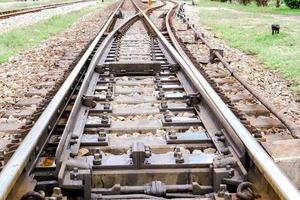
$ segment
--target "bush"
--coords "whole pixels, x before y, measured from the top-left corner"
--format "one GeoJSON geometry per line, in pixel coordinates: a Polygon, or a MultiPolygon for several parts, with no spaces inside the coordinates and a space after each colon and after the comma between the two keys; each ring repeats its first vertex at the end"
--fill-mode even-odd
{"type": "Polygon", "coordinates": [[[256,0],[257,7],[258,6],[268,6],[268,1],[270,0],[256,0]]]}
{"type": "Polygon", "coordinates": [[[284,0],[286,5],[290,8],[295,9],[299,9],[300,7],[300,0],[284,0]]]}

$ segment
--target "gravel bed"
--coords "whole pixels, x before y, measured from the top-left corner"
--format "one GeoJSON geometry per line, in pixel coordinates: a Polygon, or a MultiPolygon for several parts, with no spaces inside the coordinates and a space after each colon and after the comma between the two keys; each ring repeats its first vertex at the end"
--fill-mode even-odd
{"type": "MultiPolygon", "coordinates": [[[[196,7],[186,5],[185,7],[187,16],[200,32],[204,34],[207,41],[214,46],[224,49],[224,56],[226,60],[230,63],[231,68],[235,70],[242,78],[246,80],[248,84],[252,86],[263,96],[279,110],[292,121],[300,127],[300,110],[299,97],[290,89],[291,83],[283,78],[278,72],[266,69],[262,64],[260,64],[256,56],[246,54],[236,49],[230,47],[220,38],[215,35],[210,28],[200,23],[200,17],[199,12],[196,7]]],[[[189,49],[194,49],[194,51],[190,51],[197,57],[203,57],[203,55],[208,55],[205,50],[201,52],[196,50],[195,46],[191,47],[187,45],[189,49]]],[[[186,26],[181,26],[182,23],[177,20],[173,20],[173,25],[182,30],[179,31],[182,32],[186,26]]],[[[185,33],[187,40],[191,40],[191,35],[185,33]]],[[[179,33],[183,36],[185,34],[179,33]]]]}
{"type": "Polygon", "coordinates": [[[43,10],[39,12],[29,13],[12,17],[5,19],[0,20],[0,34],[2,34],[10,31],[16,28],[27,26],[39,22],[39,21],[46,20],[56,15],[61,15],[66,14],[73,11],[77,11],[87,7],[96,5],[98,1],[94,1],[90,2],[86,2],[69,5],[56,8],[43,10]]]}
{"type": "Polygon", "coordinates": [[[12,128],[17,129],[17,125],[24,125],[29,116],[25,116],[13,117],[7,114],[11,110],[19,110],[31,108],[34,112],[36,105],[44,104],[46,99],[50,99],[68,74],[71,71],[79,57],[88,46],[111,13],[116,7],[117,3],[105,7],[106,12],[102,12],[103,8],[97,11],[82,17],[78,22],[63,33],[50,39],[43,43],[25,52],[14,57],[8,62],[0,65],[0,140],[0,150],[3,149],[3,144],[7,143],[7,134],[11,131],[6,131],[9,126],[4,122],[7,122],[13,125],[17,124],[12,128]],[[28,98],[29,104],[34,104],[31,107],[21,106],[26,104],[23,100],[28,98]]]}

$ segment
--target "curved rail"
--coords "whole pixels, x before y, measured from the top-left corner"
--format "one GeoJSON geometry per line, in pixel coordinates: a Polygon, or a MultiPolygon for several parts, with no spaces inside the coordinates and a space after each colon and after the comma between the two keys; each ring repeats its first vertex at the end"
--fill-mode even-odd
{"type": "Polygon", "coordinates": [[[0,173],[0,200],[5,200],[7,197],[23,171],[26,165],[31,158],[32,153],[36,150],[36,146],[43,135],[48,131],[49,127],[49,122],[53,121],[53,118],[57,117],[58,113],[61,113],[62,102],[64,102],[66,97],[74,87],[74,83],[77,82],[77,79],[81,72],[89,56],[90,55],[102,36],[103,36],[109,25],[120,8],[123,2],[122,1],[103,27],[90,46],[61,87],[48,105],[43,113],[36,122],[35,124],[11,158],[0,173]]]}
{"type": "Polygon", "coordinates": [[[236,134],[244,144],[250,156],[255,164],[266,179],[281,199],[300,199],[300,195],[299,191],[286,175],[282,171],[275,163],[273,160],[253,137],[248,130],[244,127],[240,121],[226,105],[200,73],[182,49],[176,39],[171,29],[169,22],[172,10],[174,10],[177,5],[176,5],[171,9],[170,9],[166,16],[166,26],[174,46],[176,47],[174,48],[160,32],[147,16],[144,12],[142,12],[146,20],[151,26],[166,47],[174,57],[176,60],[186,72],[197,88],[200,92],[202,96],[208,103],[217,115],[227,131],[236,134]]]}

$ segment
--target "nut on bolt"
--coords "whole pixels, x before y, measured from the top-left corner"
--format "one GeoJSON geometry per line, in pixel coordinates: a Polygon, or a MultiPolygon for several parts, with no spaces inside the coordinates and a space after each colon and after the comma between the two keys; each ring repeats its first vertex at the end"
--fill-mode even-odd
{"type": "Polygon", "coordinates": [[[107,137],[106,131],[104,129],[100,129],[98,133],[98,141],[105,141],[106,139],[106,135],[107,137]]]}
{"type": "Polygon", "coordinates": [[[109,118],[107,116],[103,115],[101,121],[102,124],[108,124],[109,120],[109,118]]]}
{"type": "Polygon", "coordinates": [[[71,180],[79,180],[80,176],[79,178],[79,171],[77,167],[74,167],[72,171],[70,172],[70,176],[71,180]]]}
{"type": "Polygon", "coordinates": [[[162,108],[167,109],[168,107],[167,102],[164,100],[162,100],[161,105],[162,108]]]}
{"type": "Polygon", "coordinates": [[[172,116],[170,114],[166,114],[164,117],[165,121],[168,122],[172,122],[172,116]]]}
{"type": "Polygon", "coordinates": [[[96,149],[95,153],[94,154],[93,165],[101,165],[102,161],[102,155],[100,149],[96,149]]]}
{"type": "Polygon", "coordinates": [[[102,161],[101,156],[101,154],[97,153],[94,154],[93,164],[96,165],[101,165],[102,161]]]}
{"type": "Polygon", "coordinates": [[[63,194],[62,196],[61,188],[59,187],[54,187],[53,190],[52,197],[56,197],[57,200],[59,200],[63,199],[63,194]]]}
{"type": "Polygon", "coordinates": [[[175,160],[176,163],[184,163],[184,160],[182,152],[177,152],[177,154],[175,160]]]}
{"type": "Polygon", "coordinates": [[[182,153],[180,148],[178,147],[176,147],[174,151],[175,162],[178,163],[184,163],[183,153],[182,153]]]}
{"type": "Polygon", "coordinates": [[[168,133],[169,139],[173,139],[173,140],[177,139],[176,131],[174,130],[170,130],[168,133]]]}
{"type": "Polygon", "coordinates": [[[110,106],[110,104],[108,103],[104,103],[104,107],[103,105],[104,110],[109,110],[110,106]]]}

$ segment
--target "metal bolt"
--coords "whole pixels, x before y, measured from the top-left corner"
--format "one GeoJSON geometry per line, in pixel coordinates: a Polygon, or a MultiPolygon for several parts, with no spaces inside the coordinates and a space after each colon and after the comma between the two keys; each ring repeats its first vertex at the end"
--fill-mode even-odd
{"type": "Polygon", "coordinates": [[[167,102],[166,101],[162,101],[161,103],[161,107],[166,109],[167,108],[168,108],[167,102]]]}
{"type": "Polygon", "coordinates": [[[225,184],[220,184],[218,193],[218,197],[224,197],[224,195],[227,190],[227,185],[225,184]]]}
{"type": "Polygon", "coordinates": [[[104,103],[104,110],[109,110],[110,106],[110,104],[108,103],[104,103]]]}
{"type": "Polygon", "coordinates": [[[258,131],[254,134],[255,138],[262,138],[263,137],[261,132],[258,131]]]}
{"type": "Polygon", "coordinates": [[[220,136],[219,138],[218,136],[218,140],[222,142],[225,142],[225,137],[224,136],[220,136]]]}
{"type": "Polygon", "coordinates": [[[99,153],[94,153],[94,157],[93,162],[94,165],[101,165],[102,161],[102,155],[99,153]]]}
{"type": "Polygon", "coordinates": [[[54,187],[53,190],[52,197],[56,197],[57,200],[61,200],[63,196],[61,190],[61,188],[59,187],[54,187]]]}
{"type": "Polygon", "coordinates": [[[104,124],[108,124],[109,120],[107,116],[102,116],[101,123],[104,124]]]}
{"type": "Polygon", "coordinates": [[[107,136],[105,131],[106,130],[103,129],[99,130],[98,135],[98,141],[105,141],[106,140],[106,136],[107,136]]]}
{"type": "Polygon", "coordinates": [[[11,143],[15,144],[20,142],[20,140],[19,139],[14,136],[16,135],[13,135],[11,139],[11,143]]]}
{"type": "Polygon", "coordinates": [[[174,130],[170,130],[168,133],[170,139],[175,139],[173,140],[177,139],[176,131],[174,130]]]}
{"type": "Polygon", "coordinates": [[[77,167],[74,167],[71,173],[70,172],[70,176],[71,180],[79,180],[79,175],[78,171],[79,171],[77,167]]]}
{"type": "Polygon", "coordinates": [[[224,200],[232,200],[232,196],[227,190],[224,194],[224,200]]]}
{"type": "Polygon", "coordinates": [[[222,149],[221,152],[222,153],[225,155],[229,154],[230,152],[229,148],[226,147],[222,149]]]}
{"type": "Polygon", "coordinates": [[[168,122],[172,122],[172,116],[168,114],[167,113],[164,117],[165,121],[168,122]]]}
{"type": "Polygon", "coordinates": [[[164,95],[163,91],[159,91],[159,97],[162,97],[160,98],[165,97],[165,93],[164,95]]]}
{"type": "Polygon", "coordinates": [[[161,85],[160,79],[157,83],[157,88],[160,89],[162,88],[162,83],[161,85]]]}
{"type": "Polygon", "coordinates": [[[180,151],[181,152],[177,152],[175,160],[176,163],[184,163],[184,160],[182,152],[180,151]]]}
{"type": "Polygon", "coordinates": [[[112,92],[111,91],[107,91],[106,96],[106,98],[111,98],[112,96],[112,92]]]}
{"type": "Polygon", "coordinates": [[[177,153],[182,151],[180,149],[179,147],[176,147],[174,151],[174,157],[177,157],[177,153]]]}
{"type": "Polygon", "coordinates": [[[220,131],[216,131],[218,132],[215,132],[215,136],[218,136],[219,137],[223,135],[224,134],[220,131]]]}
{"type": "Polygon", "coordinates": [[[145,146],[145,157],[148,158],[151,156],[151,148],[147,146],[145,146]]]}

